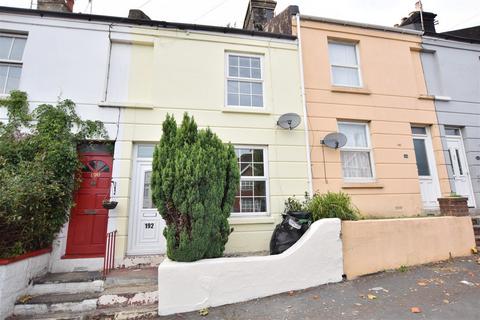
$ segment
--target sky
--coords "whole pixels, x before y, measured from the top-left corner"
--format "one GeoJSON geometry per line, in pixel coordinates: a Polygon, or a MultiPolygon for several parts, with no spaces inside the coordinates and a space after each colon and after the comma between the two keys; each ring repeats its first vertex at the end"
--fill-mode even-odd
{"type": "MultiPolygon", "coordinates": [[[[91,8],[88,0],[75,0],[74,12],[90,13],[91,9],[93,14],[99,14],[126,17],[130,8],[138,8],[155,20],[224,26],[228,25],[242,28],[245,13],[249,0],[91,0],[93,4],[91,8]]],[[[416,0],[278,0],[276,12],[280,12],[289,5],[298,5],[302,14],[381,25],[392,26],[414,10],[416,0]]],[[[453,30],[480,25],[480,0],[422,0],[424,10],[436,13],[438,22],[437,31],[453,30]]],[[[29,8],[32,2],[35,8],[36,0],[0,0],[0,6],[12,6],[29,8]]]]}

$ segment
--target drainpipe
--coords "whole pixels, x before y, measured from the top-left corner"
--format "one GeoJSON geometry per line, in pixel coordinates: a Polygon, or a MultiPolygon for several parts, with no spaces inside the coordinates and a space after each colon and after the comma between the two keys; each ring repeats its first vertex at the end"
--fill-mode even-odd
{"type": "Polygon", "coordinates": [[[300,72],[301,91],[303,110],[304,125],[305,129],[304,131],[305,135],[306,151],[307,162],[308,186],[308,191],[310,196],[314,195],[313,194],[312,170],[311,161],[311,156],[309,136],[309,130],[308,123],[307,110],[305,90],[303,62],[302,47],[301,42],[300,13],[296,14],[297,33],[298,53],[298,57],[300,72]]]}

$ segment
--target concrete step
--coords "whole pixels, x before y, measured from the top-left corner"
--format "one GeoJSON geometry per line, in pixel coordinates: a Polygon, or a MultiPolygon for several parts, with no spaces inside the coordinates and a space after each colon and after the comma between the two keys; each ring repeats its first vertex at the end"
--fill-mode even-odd
{"type": "Polygon", "coordinates": [[[49,315],[55,313],[60,313],[73,314],[91,312],[97,310],[119,307],[140,306],[157,304],[158,298],[158,289],[156,284],[149,285],[125,286],[113,286],[108,288],[102,292],[86,292],[71,294],[45,294],[31,297],[28,301],[22,302],[18,301],[14,308],[14,316],[20,316],[49,315]]]}
{"type": "Polygon", "coordinates": [[[92,311],[74,313],[68,312],[57,312],[46,314],[14,316],[10,317],[9,320],[29,320],[33,319],[44,320],[56,320],[60,319],[67,320],[85,320],[89,319],[102,320],[109,320],[116,319],[114,320],[137,319],[154,319],[158,318],[158,304],[154,304],[139,306],[124,306],[99,309],[92,311]]]}
{"type": "Polygon", "coordinates": [[[104,281],[100,272],[90,272],[87,271],[83,272],[57,273],[50,273],[38,278],[33,279],[33,286],[29,289],[28,294],[31,295],[56,294],[62,293],[69,294],[88,292],[101,292],[104,288],[104,281]]]}

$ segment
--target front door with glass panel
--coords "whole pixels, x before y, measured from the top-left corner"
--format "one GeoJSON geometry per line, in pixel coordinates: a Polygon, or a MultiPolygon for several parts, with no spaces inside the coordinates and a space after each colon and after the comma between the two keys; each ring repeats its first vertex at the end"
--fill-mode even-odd
{"type": "Polygon", "coordinates": [[[455,128],[456,129],[448,129],[447,134],[449,133],[452,135],[447,135],[447,145],[449,158],[452,172],[454,185],[456,194],[466,197],[468,197],[468,207],[475,207],[475,203],[472,186],[469,173],[468,166],[464,149],[462,139],[460,135],[459,129],[455,128]]]}
{"type": "Polygon", "coordinates": [[[441,194],[437,176],[434,156],[428,128],[426,127],[420,127],[412,126],[413,142],[418,172],[422,201],[424,209],[434,209],[438,208],[438,199],[441,194]]]}
{"type": "Polygon", "coordinates": [[[129,248],[128,255],[164,254],[166,251],[166,242],[163,233],[165,222],[158,213],[151,199],[151,184],[150,184],[152,169],[153,145],[139,145],[136,149],[136,156],[133,181],[132,202],[130,217],[129,248]]]}

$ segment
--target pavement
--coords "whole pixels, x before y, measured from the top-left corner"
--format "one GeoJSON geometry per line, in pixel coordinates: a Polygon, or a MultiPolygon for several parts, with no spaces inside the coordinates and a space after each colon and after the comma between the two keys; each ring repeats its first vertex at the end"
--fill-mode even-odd
{"type": "MultiPolygon", "coordinates": [[[[245,319],[280,320],[323,319],[368,319],[395,320],[399,319],[474,320],[480,319],[480,256],[475,255],[470,257],[452,259],[448,261],[415,267],[409,267],[362,277],[354,280],[320,286],[315,288],[282,294],[246,302],[208,309],[208,315],[202,316],[197,312],[161,317],[160,320],[236,320],[245,319]]],[[[286,277],[295,270],[285,270],[286,277]]]]}

